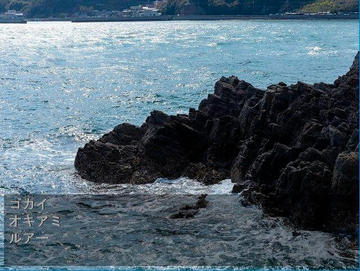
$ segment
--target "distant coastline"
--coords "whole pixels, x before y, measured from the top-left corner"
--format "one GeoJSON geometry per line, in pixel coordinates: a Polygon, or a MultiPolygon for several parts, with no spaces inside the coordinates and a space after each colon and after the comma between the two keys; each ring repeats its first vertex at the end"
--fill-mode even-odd
{"type": "Polygon", "coordinates": [[[58,18],[34,18],[19,20],[1,20],[0,18],[0,23],[21,23],[43,21],[66,21],[75,23],[88,22],[124,22],[147,21],[167,21],[198,20],[200,21],[205,20],[332,20],[336,20],[359,19],[358,13],[354,13],[350,14],[316,14],[312,15],[306,14],[291,14],[261,15],[165,15],[150,17],[92,17],[84,18],[80,17],[58,18]]]}
{"type": "Polygon", "coordinates": [[[27,22],[27,20],[23,19],[1,19],[0,17],[0,25],[1,23],[6,24],[15,24],[13,23],[20,24],[26,24],[27,22]]]}
{"type": "Polygon", "coordinates": [[[295,20],[293,19],[302,20],[319,20],[324,19],[328,20],[335,19],[358,19],[359,17],[357,13],[351,14],[316,14],[312,15],[306,14],[299,14],[259,15],[166,15],[150,17],[132,17],[98,18],[74,18],[70,20],[73,22],[106,22],[129,21],[170,21],[193,20],[295,20]]]}

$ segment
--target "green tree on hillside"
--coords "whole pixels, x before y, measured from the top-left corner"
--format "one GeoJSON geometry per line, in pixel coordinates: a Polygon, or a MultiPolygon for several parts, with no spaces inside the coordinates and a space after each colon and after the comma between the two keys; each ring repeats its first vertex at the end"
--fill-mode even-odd
{"type": "MultiPolygon", "coordinates": [[[[166,14],[212,14],[216,15],[221,14],[260,14],[281,13],[289,11],[300,10],[304,12],[310,12],[329,11],[333,12],[340,11],[358,11],[358,0],[168,0],[163,3],[162,11],[166,14]]],[[[132,5],[147,5],[153,3],[154,0],[0,0],[0,12],[10,9],[15,9],[19,11],[23,11],[28,17],[46,17],[64,15],[70,15],[78,12],[95,9],[96,10],[121,10],[127,8],[132,5]]]]}
{"type": "Polygon", "coordinates": [[[303,12],[336,12],[357,11],[359,7],[358,4],[358,0],[318,0],[313,3],[304,6],[301,10],[303,12]]]}

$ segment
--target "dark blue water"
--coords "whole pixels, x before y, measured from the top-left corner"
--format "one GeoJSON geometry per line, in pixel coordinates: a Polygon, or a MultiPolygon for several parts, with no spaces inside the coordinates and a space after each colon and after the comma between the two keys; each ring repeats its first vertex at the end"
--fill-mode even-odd
{"type": "MultiPolygon", "coordinates": [[[[1,193],[24,192],[70,193],[115,192],[126,190],[154,193],[204,193],[225,194],[230,192],[232,184],[228,180],[217,186],[205,187],[191,180],[183,179],[174,181],[160,180],[155,184],[135,187],[123,186],[95,185],[80,179],[75,175],[73,162],[77,149],[91,139],[97,138],[121,122],[142,123],[151,110],[162,110],[168,113],[186,113],[189,107],[196,107],[201,100],[213,91],[213,85],[222,76],[235,75],[261,88],[276,82],[294,83],[298,80],[311,83],[322,81],[330,83],[348,70],[358,47],[358,26],[356,20],[335,21],[258,21],[154,22],[72,24],[65,22],[47,22],[0,26],[0,179],[1,193]]],[[[310,233],[303,246],[313,247],[312,251],[296,249],[296,254],[289,254],[289,266],[336,268],[356,266],[357,262],[353,255],[354,251],[339,247],[333,236],[323,233],[310,233]],[[301,261],[294,261],[300,257],[301,261]]],[[[281,234],[290,235],[293,230],[282,225],[277,228],[274,238],[280,238],[284,247],[293,245],[281,234]]],[[[254,222],[255,213],[247,218],[254,222]]],[[[259,238],[267,238],[259,231],[259,238]]],[[[247,249],[256,247],[250,245],[247,249]]]]}

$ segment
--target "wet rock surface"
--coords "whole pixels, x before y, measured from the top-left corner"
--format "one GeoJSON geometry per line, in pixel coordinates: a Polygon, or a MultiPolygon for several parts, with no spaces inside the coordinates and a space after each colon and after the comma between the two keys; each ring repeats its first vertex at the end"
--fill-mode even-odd
{"type": "Polygon", "coordinates": [[[359,75],[358,54],[349,72],[331,84],[320,83],[311,85],[300,82],[289,86],[284,83],[269,86],[266,91],[255,88],[250,84],[235,77],[221,78],[215,85],[215,91],[200,103],[198,110],[191,108],[189,114],[171,116],[159,111],[153,111],[141,127],[137,127],[130,124],[121,124],[97,141],[91,141],[78,151],[75,161],[75,166],[80,176],[91,181],[109,183],[130,183],[137,184],[150,183],[161,177],[171,179],[186,176],[207,184],[213,184],[230,177],[234,183],[234,192],[241,193],[248,204],[260,204],[269,215],[288,217],[293,223],[303,228],[351,233],[356,234],[358,217],[358,108],[359,75]]]}
{"type": "Polygon", "coordinates": [[[206,199],[207,195],[205,194],[198,196],[198,199],[195,204],[192,205],[188,205],[188,204],[182,207],[181,207],[179,211],[175,213],[170,216],[171,219],[182,219],[182,218],[186,219],[193,218],[199,211],[199,209],[207,208],[208,202],[206,199]]]}

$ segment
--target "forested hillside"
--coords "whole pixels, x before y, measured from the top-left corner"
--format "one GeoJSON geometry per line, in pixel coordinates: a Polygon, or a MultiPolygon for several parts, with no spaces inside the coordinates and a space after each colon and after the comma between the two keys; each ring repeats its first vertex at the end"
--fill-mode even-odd
{"type": "Polygon", "coordinates": [[[318,0],[313,3],[304,6],[301,10],[303,12],[340,12],[357,11],[359,7],[359,3],[358,0],[318,0]]]}
{"type": "Polygon", "coordinates": [[[164,5],[163,12],[167,14],[271,14],[289,12],[295,11],[310,12],[328,11],[332,12],[341,11],[358,11],[358,0],[168,0],[164,5]]]}
{"type": "Polygon", "coordinates": [[[64,15],[70,15],[77,12],[81,10],[93,9],[100,10],[122,10],[132,5],[144,4],[152,4],[154,0],[0,0],[0,11],[3,11],[7,9],[14,9],[19,11],[23,11],[27,16],[32,17],[44,17],[64,15]]]}
{"type": "MultiPolygon", "coordinates": [[[[333,12],[340,11],[357,11],[358,7],[358,0],[164,0],[162,4],[162,13],[171,15],[178,14],[213,14],[217,15],[222,14],[271,14],[295,11],[310,12],[329,11],[333,12]]],[[[147,5],[152,4],[154,0],[0,0],[0,12],[9,9],[13,9],[24,12],[29,17],[48,17],[67,16],[80,11],[99,10],[122,10],[132,5],[147,5]]]]}
{"type": "Polygon", "coordinates": [[[169,14],[266,14],[283,12],[296,10],[302,7],[306,4],[314,2],[313,0],[168,0],[164,7],[164,13],[169,14]]]}

